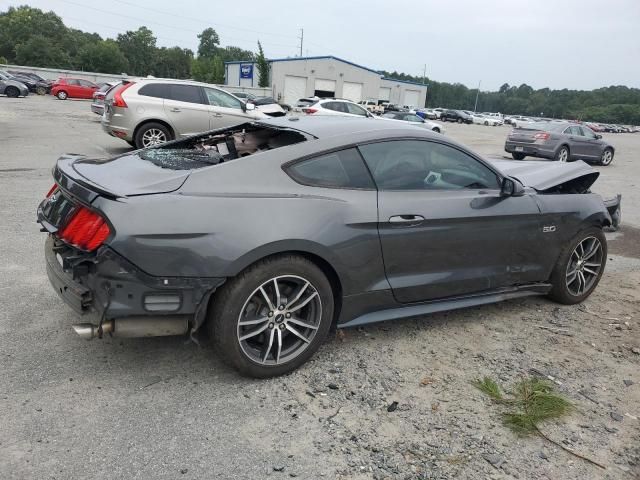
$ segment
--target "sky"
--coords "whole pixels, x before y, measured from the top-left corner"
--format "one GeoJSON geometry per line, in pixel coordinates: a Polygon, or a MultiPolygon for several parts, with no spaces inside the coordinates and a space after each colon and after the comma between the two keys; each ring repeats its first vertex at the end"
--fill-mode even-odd
{"type": "Polygon", "coordinates": [[[219,33],[222,46],[233,45],[255,51],[259,39],[268,58],[294,57],[300,54],[300,29],[304,29],[302,56],[332,55],[378,70],[397,71],[422,77],[425,68],[427,77],[437,81],[458,82],[475,89],[481,83],[481,90],[496,90],[503,84],[518,85],[525,83],[535,88],[591,89],[612,85],[624,85],[640,88],[640,0],[350,0],[326,0],[311,2],[300,0],[244,0],[240,2],[204,0],[0,0],[0,11],[5,11],[9,6],[28,5],[57,13],[68,26],[114,38],[120,33],[145,25],[156,34],[158,46],[179,46],[197,51],[197,34],[207,27],[213,27],[219,33]]]}

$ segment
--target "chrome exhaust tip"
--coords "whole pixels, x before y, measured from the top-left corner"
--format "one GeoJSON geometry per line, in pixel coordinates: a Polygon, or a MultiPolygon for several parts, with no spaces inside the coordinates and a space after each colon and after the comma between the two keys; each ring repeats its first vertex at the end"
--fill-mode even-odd
{"type": "Polygon", "coordinates": [[[86,324],[80,324],[72,325],[72,327],[77,334],[82,338],[89,340],[97,336],[97,329],[94,325],[85,323],[86,324]]]}

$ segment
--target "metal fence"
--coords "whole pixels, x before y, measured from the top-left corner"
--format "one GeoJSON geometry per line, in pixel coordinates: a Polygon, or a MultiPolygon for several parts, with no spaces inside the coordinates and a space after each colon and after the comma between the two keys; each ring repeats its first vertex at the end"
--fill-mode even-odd
{"type": "MultiPolygon", "coordinates": [[[[131,78],[132,76],[125,73],[117,74],[109,74],[61,69],[34,67],[20,65],[0,64],[0,70],[12,70],[33,73],[38,75],[46,79],[55,80],[62,77],[69,77],[86,79],[95,83],[116,82],[126,78],[131,78]]],[[[250,93],[256,96],[271,96],[271,88],[246,87],[226,85],[214,85],[230,92],[245,92],[250,93]]]]}

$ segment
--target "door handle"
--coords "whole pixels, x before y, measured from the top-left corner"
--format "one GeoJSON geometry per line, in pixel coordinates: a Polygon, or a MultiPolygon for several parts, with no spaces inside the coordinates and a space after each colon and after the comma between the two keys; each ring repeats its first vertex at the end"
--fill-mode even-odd
{"type": "Polygon", "coordinates": [[[397,215],[389,217],[389,223],[400,225],[404,225],[408,226],[413,225],[418,225],[426,219],[421,215],[405,214],[402,215],[397,215]]]}
{"type": "Polygon", "coordinates": [[[169,111],[174,112],[176,113],[181,112],[181,109],[177,108],[173,107],[175,108],[173,108],[169,111]]]}
{"type": "Polygon", "coordinates": [[[213,117],[218,118],[222,117],[223,115],[220,113],[215,113],[214,112],[213,117]]]}

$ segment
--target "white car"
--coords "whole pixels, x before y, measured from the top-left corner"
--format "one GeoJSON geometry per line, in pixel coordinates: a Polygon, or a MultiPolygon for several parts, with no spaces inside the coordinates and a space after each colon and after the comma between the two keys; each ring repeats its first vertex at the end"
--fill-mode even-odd
{"type": "Polygon", "coordinates": [[[482,114],[472,114],[471,116],[474,124],[478,124],[488,126],[497,126],[503,123],[498,119],[490,116],[486,116],[482,114]]]}
{"type": "Polygon", "coordinates": [[[379,117],[379,119],[391,121],[402,121],[411,123],[411,124],[419,127],[426,128],[437,133],[444,133],[444,128],[442,124],[424,119],[419,116],[409,112],[388,112],[379,117]]]}
{"type": "MultiPolygon", "coordinates": [[[[301,112],[305,114],[318,116],[327,115],[331,116],[334,115],[346,116],[365,117],[375,118],[375,116],[364,107],[348,100],[336,99],[331,98],[329,99],[318,99],[313,102],[299,107],[301,112]]],[[[298,108],[299,101],[293,109],[298,108]]],[[[306,101],[314,99],[303,99],[306,101]]]]}

